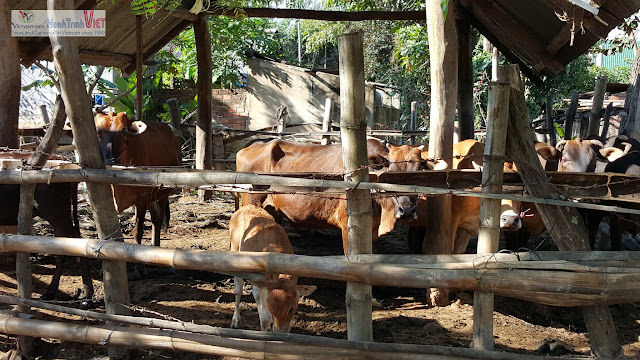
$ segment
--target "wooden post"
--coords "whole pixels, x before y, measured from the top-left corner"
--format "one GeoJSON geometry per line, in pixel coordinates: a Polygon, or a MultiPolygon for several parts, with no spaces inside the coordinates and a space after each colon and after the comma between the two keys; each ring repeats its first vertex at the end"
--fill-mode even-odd
{"type": "Polygon", "coordinates": [[[493,46],[492,49],[492,81],[498,81],[498,70],[500,66],[499,63],[499,52],[497,48],[498,47],[493,46]]]}
{"type": "Polygon", "coordinates": [[[572,136],[574,122],[578,104],[579,98],[579,92],[573,90],[570,103],[566,114],[565,125],[565,129],[564,140],[570,140],[572,136]]]}
{"type": "Polygon", "coordinates": [[[600,75],[596,77],[596,82],[594,94],[592,104],[591,115],[589,120],[588,131],[587,136],[595,135],[599,135],[601,114],[602,110],[608,77],[600,75]]]}
{"type": "Polygon", "coordinates": [[[143,46],[144,48],[142,33],[142,23],[143,19],[142,15],[136,15],[136,81],[137,85],[135,106],[136,110],[136,120],[143,121],[143,63],[144,57],[143,55],[144,51],[143,46]]]}
{"type": "Polygon", "coordinates": [[[553,105],[554,95],[553,90],[550,90],[547,97],[545,113],[546,118],[547,132],[549,142],[551,146],[555,147],[557,143],[556,137],[556,133],[553,118],[553,105]]]}
{"type": "Polygon", "coordinates": [[[223,160],[214,162],[212,167],[216,170],[225,170],[225,164],[224,160],[225,156],[225,151],[223,139],[223,133],[224,125],[221,124],[219,115],[215,115],[214,118],[212,130],[212,150],[213,158],[217,160],[223,160]]]}
{"type": "MultiPolygon", "coordinates": [[[[549,181],[537,157],[530,134],[530,124],[518,69],[516,64],[499,69],[499,79],[509,81],[511,85],[509,104],[510,118],[507,139],[507,153],[514,161],[530,195],[534,197],[540,197],[552,199],[560,199],[565,198],[549,181]]],[[[542,219],[558,247],[562,251],[579,251],[590,250],[589,239],[583,220],[575,208],[536,204],[542,219]]],[[[588,330],[592,349],[596,357],[616,357],[622,350],[617,340],[615,328],[608,307],[603,305],[583,307],[583,314],[586,326],[588,330]]]]}
{"type": "Polygon", "coordinates": [[[613,110],[613,103],[609,103],[606,108],[604,113],[603,120],[603,126],[600,134],[601,138],[606,139],[608,132],[611,114],[613,110]]]}
{"type": "Polygon", "coordinates": [[[39,106],[40,113],[41,111],[42,118],[45,124],[49,124],[50,122],[47,110],[47,106],[43,104],[39,106]]]}
{"type": "MultiPolygon", "coordinates": [[[[635,79],[635,83],[630,83],[627,92],[627,98],[626,96],[624,107],[628,109],[627,115],[621,123],[619,130],[619,135],[628,135],[632,133],[634,128],[636,110],[637,108],[637,102],[639,97],[640,87],[640,74],[638,74],[635,79]]],[[[634,61],[634,64],[637,63],[640,65],[640,61],[634,61]]]]}
{"type": "MultiPolygon", "coordinates": [[[[193,24],[196,46],[196,53],[198,68],[198,117],[196,123],[196,169],[205,169],[207,170],[212,168],[212,74],[211,41],[208,23],[208,16],[200,13],[193,24]]],[[[199,190],[198,195],[201,202],[208,199],[212,196],[212,191],[199,190]]]]}
{"type": "Polygon", "coordinates": [[[19,108],[21,85],[20,54],[19,53],[18,38],[11,36],[11,17],[12,3],[6,0],[0,0],[0,45],[2,49],[2,61],[0,61],[0,80],[2,84],[0,88],[0,146],[4,146],[15,149],[19,148],[18,122],[19,118],[19,108]]]}
{"type": "MultiPolygon", "coordinates": [[[[326,133],[331,131],[332,127],[332,122],[333,104],[333,100],[330,98],[326,98],[325,103],[325,109],[323,119],[322,128],[322,132],[326,133]]],[[[331,143],[330,135],[322,135],[321,145],[327,145],[331,143]]]]}
{"type": "Polygon", "coordinates": [[[474,84],[473,73],[473,47],[471,39],[471,24],[469,19],[469,15],[465,11],[461,11],[459,17],[456,21],[459,60],[458,69],[458,96],[457,101],[459,134],[459,141],[474,138],[474,120],[473,97],[473,88],[474,84]]]}
{"type": "MultiPolygon", "coordinates": [[[[47,130],[42,140],[27,162],[28,167],[38,168],[44,166],[48,159],[48,154],[54,151],[62,134],[66,117],[64,105],[62,99],[59,95],[56,100],[54,111],[54,121],[47,130]]],[[[18,234],[30,235],[32,231],[32,224],[35,184],[24,184],[20,186],[20,199],[18,223],[18,234]]],[[[30,253],[18,252],[16,256],[16,276],[18,288],[18,296],[27,299],[31,298],[33,289],[30,257],[30,253]]],[[[33,337],[18,336],[18,346],[21,354],[27,356],[33,352],[33,337]]],[[[25,314],[29,314],[31,309],[27,306],[18,306],[18,312],[25,314]]],[[[42,105],[40,109],[44,108],[44,114],[46,114],[46,106],[42,105]]]]}
{"type": "MultiPolygon", "coordinates": [[[[410,105],[411,112],[410,125],[410,131],[416,131],[417,127],[417,103],[416,101],[412,101],[410,105]]],[[[411,135],[410,138],[410,143],[411,145],[415,145],[415,135],[411,135]]]]}
{"type": "MultiPolygon", "coordinates": [[[[90,100],[85,88],[77,44],[75,37],[59,37],[51,34],[50,38],[55,65],[60,81],[62,98],[65,104],[66,113],[71,122],[78,155],[78,161],[83,167],[96,169],[105,168],[97,141],[97,134],[90,105],[90,100]]],[[[86,182],[90,202],[99,238],[105,241],[123,241],[120,225],[114,205],[110,184],[86,182]]],[[[125,261],[103,260],[102,267],[106,312],[110,314],[127,314],[128,310],[125,306],[129,305],[129,296],[125,261]]],[[[47,4],[48,10],[73,9],[74,5],[72,0],[48,0],[47,4]]],[[[118,359],[128,358],[128,350],[121,348],[109,347],[109,356],[118,359]]],[[[107,322],[107,327],[114,327],[120,324],[107,322]]]]}
{"type": "Polygon", "coordinates": [[[427,18],[431,71],[431,98],[430,121],[429,156],[438,159],[443,159],[448,165],[452,163],[453,133],[458,87],[458,60],[455,20],[455,11],[457,4],[456,0],[449,1],[449,9],[446,21],[441,7],[441,0],[427,0],[427,18]]]}
{"type": "MultiPolygon", "coordinates": [[[[369,180],[367,165],[366,123],[363,38],[362,32],[339,35],[338,40],[339,59],[341,116],[340,122],[345,179],[358,182],[369,180]]],[[[348,255],[367,254],[372,254],[372,214],[371,195],[369,190],[354,189],[347,192],[348,236],[348,255]]],[[[362,284],[348,282],[346,293],[347,321],[348,340],[365,341],[373,341],[372,326],[372,299],[371,286],[362,284]]]]}
{"type": "Polygon", "coordinates": [[[286,129],[286,125],[289,121],[288,109],[285,105],[281,105],[276,112],[275,116],[275,120],[277,125],[278,138],[282,138],[282,134],[285,130],[286,129]]]}
{"type": "MultiPolygon", "coordinates": [[[[489,83],[489,90],[487,124],[487,138],[485,144],[485,157],[483,162],[482,185],[482,191],[489,193],[502,193],[504,160],[508,120],[509,120],[509,97],[510,85],[506,83],[489,83]]],[[[474,334],[473,347],[476,349],[492,351],[494,347],[493,326],[494,294],[475,291],[474,296],[474,334]]],[[[500,231],[500,209],[501,201],[497,199],[488,199],[482,198],[481,203],[480,226],[478,238],[477,254],[494,253],[498,251],[500,231]]]]}
{"type": "MultiPolygon", "coordinates": [[[[457,96],[458,66],[458,60],[455,22],[457,5],[457,0],[449,1],[448,12],[445,22],[440,0],[426,0],[426,6],[431,70],[431,96],[429,148],[429,156],[436,159],[443,159],[448,165],[452,164],[453,136],[457,96]]],[[[430,213],[426,225],[429,230],[426,235],[423,244],[423,250],[429,254],[449,254],[453,252],[454,246],[452,242],[453,236],[450,232],[449,227],[442,225],[451,223],[452,211],[452,197],[448,195],[429,196],[428,200],[430,209],[439,209],[430,213]]],[[[449,304],[447,290],[434,289],[429,291],[428,303],[435,306],[449,304]]]]}
{"type": "Polygon", "coordinates": [[[170,119],[170,123],[173,128],[179,130],[177,131],[181,131],[181,117],[180,112],[178,106],[178,102],[176,98],[172,98],[167,100],[166,101],[169,111],[170,119]]]}

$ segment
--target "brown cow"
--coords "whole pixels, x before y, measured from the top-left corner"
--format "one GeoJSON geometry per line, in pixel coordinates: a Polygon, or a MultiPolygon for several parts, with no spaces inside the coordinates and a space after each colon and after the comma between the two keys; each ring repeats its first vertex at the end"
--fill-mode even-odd
{"type": "MultiPolygon", "coordinates": [[[[95,121],[101,151],[107,164],[116,164],[128,166],[181,166],[181,153],[180,144],[168,125],[163,123],[134,121],[130,120],[124,112],[107,114],[96,114],[95,121]]],[[[122,212],[132,205],[136,205],[136,218],[133,236],[139,244],[142,240],[144,219],[147,210],[150,210],[153,231],[152,242],[155,246],[160,246],[160,227],[168,227],[169,211],[169,205],[168,198],[173,190],[151,187],[112,185],[115,206],[118,212],[122,212]]]]}
{"type": "MultiPolygon", "coordinates": [[[[34,193],[34,199],[33,216],[39,216],[48,222],[53,228],[55,237],[62,237],[81,238],[78,222],[77,203],[77,183],[52,183],[50,184],[37,184],[34,193]]],[[[17,232],[18,217],[20,198],[20,185],[0,185],[0,198],[3,206],[0,210],[0,225],[14,227],[13,231],[17,232]]],[[[45,300],[53,299],[58,292],[59,284],[66,256],[56,256],[56,267],[51,281],[45,293],[41,298],[45,300]]],[[[93,295],[94,291],[88,265],[88,259],[80,256],[79,261],[83,284],[79,297],[90,299],[93,295]]],[[[27,160],[33,152],[21,150],[2,150],[0,154],[0,159],[14,159],[27,160]]],[[[48,158],[54,160],[66,160],[63,156],[53,155],[48,158]]]]}
{"type": "MultiPolygon", "coordinates": [[[[303,296],[308,296],[316,290],[316,286],[308,285],[297,285],[298,277],[286,274],[266,273],[267,281],[254,283],[252,292],[256,302],[262,331],[270,330],[273,325],[273,331],[289,333],[291,326],[291,322],[298,306],[299,298],[303,296]]],[[[230,251],[273,252],[293,254],[292,247],[285,231],[265,209],[252,205],[245,205],[234,213],[229,222],[230,238],[230,251]]],[[[236,328],[242,323],[239,308],[244,281],[242,278],[236,276],[234,280],[235,292],[235,308],[231,324],[231,328],[236,328]]]]}
{"type": "MultiPolygon", "coordinates": [[[[255,142],[239,151],[236,156],[236,171],[241,172],[249,172],[266,174],[273,173],[343,173],[342,150],[341,144],[327,145],[320,145],[297,143],[279,140],[272,140],[268,142],[255,142]]],[[[346,201],[344,195],[295,194],[271,194],[267,195],[241,194],[242,205],[251,204],[265,207],[269,206],[285,215],[296,224],[313,228],[337,228],[342,230],[343,248],[346,255],[347,249],[347,222],[346,201]]],[[[391,231],[395,225],[396,219],[394,201],[388,198],[372,200],[373,214],[373,239],[391,231]]],[[[389,145],[389,158],[398,162],[394,167],[398,169],[420,169],[420,157],[413,156],[411,161],[407,161],[402,148],[389,145]]],[[[413,217],[413,212],[405,211],[402,216],[413,217]]],[[[368,142],[377,141],[369,138],[368,142]]]]}

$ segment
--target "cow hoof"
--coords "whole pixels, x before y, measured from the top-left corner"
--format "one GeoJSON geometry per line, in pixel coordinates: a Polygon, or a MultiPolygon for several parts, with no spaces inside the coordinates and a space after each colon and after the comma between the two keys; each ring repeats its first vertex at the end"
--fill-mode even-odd
{"type": "Polygon", "coordinates": [[[427,306],[432,307],[444,307],[450,305],[449,295],[449,291],[446,289],[431,288],[427,290],[427,306]]]}

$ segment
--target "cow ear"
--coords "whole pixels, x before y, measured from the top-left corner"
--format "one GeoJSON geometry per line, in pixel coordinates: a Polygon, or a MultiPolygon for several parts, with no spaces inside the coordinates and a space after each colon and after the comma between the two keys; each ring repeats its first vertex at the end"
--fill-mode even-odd
{"type": "Polygon", "coordinates": [[[544,146],[539,146],[536,150],[537,154],[539,155],[543,158],[548,161],[557,161],[560,159],[561,155],[561,150],[548,145],[544,146]]]}
{"type": "Polygon", "coordinates": [[[417,147],[418,149],[422,151],[422,149],[423,151],[425,146],[424,145],[421,145],[417,147]]]}
{"type": "Polygon", "coordinates": [[[383,169],[385,165],[388,165],[388,160],[378,154],[372,154],[368,155],[368,165],[374,170],[379,170],[383,169]]]}
{"type": "Polygon", "coordinates": [[[567,140],[563,140],[565,139],[561,140],[556,144],[556,149],[559,151],[563,151],[564,148],[567,143],[567,140]]]}
{"type": "Polygon", "coordinates": [[[605,147],[607,148],[602,148],[599,150],[599,154],[610,162],[612,162],[618,159],[624,155],[626,153],[622,150],[614,147],[605,147]]]}
{"type": "Polygon", "coordinates": [[[308,296],[314,292],[317,288],[317,286],[313,285],[297,285],[297,293],[299,297],[306,296],[308,296]]]}
{"type": "Polygon", "coordinates": [[[143,133],[147,128],[147,126],[144,122],[140,121],[134,121],[129,127],[129,133],[133,135],[139,135],[143,133]]]}

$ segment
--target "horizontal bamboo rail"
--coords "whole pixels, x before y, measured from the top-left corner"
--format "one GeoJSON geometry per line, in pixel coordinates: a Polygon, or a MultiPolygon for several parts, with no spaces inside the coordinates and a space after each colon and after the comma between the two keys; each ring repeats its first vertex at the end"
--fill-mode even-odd
{"type": "MultiPolygon", "coordinates": [[[[598,304],[614,304],[640,301],[640,270],[629,266],[615,267],[610,266],[596,267],[556,261],[551,263],[544,261],[514,262],[492,263],[485,261],[457,269],[430,267],[423,268],[411,266],[371,262],[358,262],[340,259],[274,253],[216,252],[212,251],[171,249],[128,243],[69,238],[54,238],[35,236],[0,234],[0,251],[16,251],[75,256],[93,257],[101,259],[118,260],[182,269],[208,271],[220,273],[264,273],[268,272],[291,274],[299,276],[361,283],[376,286],[419,288],[437,287],[490,292],[500,295],[556,306],[588,306],[598,304]]],[[[623,265],[636,259],[622,261],[623,265]]]]}
{"type": "MultiPolygon", "coordinates": [[[[578,359],[583,357],[543,357],[500,352],[496,352],[432,345],[393,344],[351,341],[325,338],[318,339],[322,345],[300,344],[290,338],[304,337],[302,335],[286,334],[281,335],[287,340],[271,341],[236,338],[230,338],[172,330],[116,327],[112,329],[97,327],[39,320],[23,319],[7,315],[0,315],[0,332],[17,335],[25,335],[98,345],[109,345],[151,349],[159,349],[191,352],[221,356],[230,356],[254,359],[324,359],[329,358],[352,359],[392,359],[402,360],[435,359],[479,359],[502,360],[513,359],[515,355],[520,359],[528,360],[541,359],[578,359]]],[[[309,341],[313,341],[312,336],[305,336],[309,341]]]]}
{"type": "Polygon", "coordinates": [[[54,170],[0,171],[0,184],[56,183],[61,182],[97,182],[121,185],[131,185],[169,187],[192,187],[206,186],[214,184],[247,184],[275,186],[277,192],[303,192],[299,189],[291,190],[295,187],[305,187],[306,191],[318,192],[322,189],[329,188],[325,193],[357,189],[365,189],[389,192],[435,195],[446,194],[496,199],[506,199],[553,205],[592,209],[622,213],[640,214],[640,210],[621,207],[521,196],[505,194],[496,194],[411,185],[400,185],[384,183],[360,182],[349,182],[333,180],[293,178],[289,177],[220,171],[181,171],[159,172],[83,169],[72,169],[68,170],[54,170]]]}

